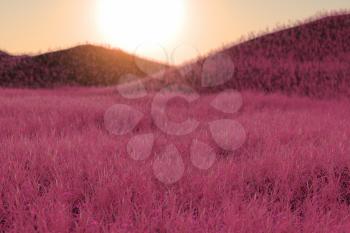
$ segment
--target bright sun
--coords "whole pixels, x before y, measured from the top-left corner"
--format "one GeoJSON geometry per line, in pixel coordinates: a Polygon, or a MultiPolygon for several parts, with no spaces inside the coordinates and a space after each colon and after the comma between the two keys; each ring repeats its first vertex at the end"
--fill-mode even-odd
{"type": "Polygon", "coordinates": [[[135,50],[140,44],[152,42],[160,45],[165,44],[175,37],[184,20],[184,0],[100,0],[98,8],[98,21],[99,27],[106,41],[112,45],[131,51],[135,50]]]}

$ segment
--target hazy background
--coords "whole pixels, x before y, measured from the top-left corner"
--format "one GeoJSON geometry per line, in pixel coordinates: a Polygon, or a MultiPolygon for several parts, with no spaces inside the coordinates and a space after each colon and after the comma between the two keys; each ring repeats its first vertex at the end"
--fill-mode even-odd
{"type": "MultiPolygon", "coordinates": [[[[178,46],[185,44],[194,46],[202,55],[225,44],[233,42],[251,32],[258,32],[267,28],[273,28],[277,25],[304,19],[323,11],[346,9],[350,9],[350,0],[297,0],[291,1],[269,0],[185,0],[185,6],[184,23],[175,36],[162,44],[170,52],[178,46]]],[[[67,47],[86,42],[102,44],[110,44],[114,47],[120,47],[101,34],[97,22],[97,7],[100,0],[0,0],[0,49],[14,54],[43,52],[67,47]]],[[[188,54],[185,48],[174,62],[178,63],[197,55],[188,45],[188,54]]],[[[160,59],[162,58],[155,53],[145,55],[160,59]]],[[[130,51],[130,48],[121,48],[130,51]]]]}

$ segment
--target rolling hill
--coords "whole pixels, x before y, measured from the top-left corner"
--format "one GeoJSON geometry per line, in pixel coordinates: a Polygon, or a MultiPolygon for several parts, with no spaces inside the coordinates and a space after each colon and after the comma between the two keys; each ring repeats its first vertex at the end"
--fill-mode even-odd
{"type": "Polygon", "coordinates": [[[2,51],[0,51],[0,59],[2,59],[8,57],[10,56],[6,53],[2,51]]]}
{"type": "Polygon", "coordinates": [[[231,55],[236,65],[237,69],[233,84],[237,89],[254,88],[270,92],[273,91],[279,91],[321,97],[325,95],[343,94],[350,95],[350,65],[349,60],[350,56],[350,15],[340,15],[336,16],[326,17],[319,20],[289,29],[267,35],[228,49],[225,51],[231,55]]]}
{"type": "Polygon", "coordinates": [[[142,67],[146,66],[148,70],[152,70],[156,71],[161,68],[163,64],[136,57],[117,49],[110,49],[98,46],[90,45],[83,45],[68,49],[34,56],[12,57],[4,54],[7,58],[0,61],[0,86],[11,87],[49,87],[67,85],[111,85],[117,83],[121,75],[131,73],[140,76],[146,75],[136,64],[135,60],[142,64],[142,67]]]}
{"type": "MultiPolygon", "coordinates": [[[[187,75],[182,80],[202,91],[209,92],[216,91],[227,88],[233,88],[241,90],[255,90],[267,92],[282,92],[286,94],[297,94],[316,97],[320,97],[340,95],[350,96],[350,14],[338,15],[328,16],[312,21],[254,38],[230,47],[226,48],[211,55],[212,56],[223,53],[231,57],[235,67],[235,72],[230,82],[215,88],[201,88],[201,72],[205,59],[200,59],[190,65],[195,68],[187,75]]],[[[216,69],[218,74],[223,71],[219,65],[216,69]]]]}
{"type": "MultiPolygon", "coordinates": [[[[350,14],[333,14],[299,24],[259,36],[225,48],[209,55],[209,57],[221,54],[226,54],[231,58],[234,64],[234,74],[228,83],[215,87],[201,87],[203,65],[207,58],[201,58],[196,61],[184,66],[193,68],[184,75],[177,72],[184,67],[171,67],[166,71],[166,75],[156,79],[152,78],[146,79],[146,86],[151,90],[156,90],[175,83],[180,83],[190,85],[201,92],[214,92],[229,88],[241,90],[256,90],[266,92],[281,92],[285,94],[294,94],[321,98],[333,96],[350,96],[350,14]]],[[[13,57],[3,53],[4,59],[0,60],[0,86],[11,87],[47,87],[67,85],[73,85],[96,86],[117,84],[121,75],[131,73],[140,76],[147,76],[138,67],[135,62],[135,57],[122,51],[91,45],[84,45],[64,50],[35,56],[13,57]]],[[[156,72],[165,67],[162,64],[142,59],[136,58],[156,72]]],[[[215,68],[214,76],[223,71],[219,63],[215,68]]]]}

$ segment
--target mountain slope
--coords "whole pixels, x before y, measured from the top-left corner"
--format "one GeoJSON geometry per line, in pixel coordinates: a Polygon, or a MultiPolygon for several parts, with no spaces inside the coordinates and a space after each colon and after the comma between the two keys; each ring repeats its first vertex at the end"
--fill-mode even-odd
{"type": "MultiPolygon", "coordinates": [[[[205,60],[204,58],[190,65],[196,69],[184,77],[186,83],[190,83],[199,90],[208,92],[221,90],[226,88],[245,89],[250,89],[268,92],[281,92],[289,94],[298,94],[319,97],[341,95],[345,95],[350,96],[350,14],[329,16],[310,22],[255,38],[234,46],[230,47],[218,52],[213,56],[223,53],[229,55],[234,63],[235,67],[235,72],[231,80],[223,85],[213,88],[201,88],[201,69],[205,60]]],[[[222,72],[221,67],[214,67],[217,71],[217,73],[222,72]]]]}
{"type": "Polygon", "coordinates": [[[119,78],[124,74],[131,73],[140,76],[145,76],[146,74],[140,70],[136,64],[135,59],[148,66],[148,70],[152,70],[156,71],[163,67],[163,64],[158,63],[135,57],[120,50],[112,49],[90,45],[84,45],[68,49],[36,56],[32,57],[23,57],[19,59],[10,67],[0,69],[0,86],[23,87],[48,87],[64,85],[109,85],[118,83],[119,78]]]}
{"type": "Polygon", "coordinates": [[[0,51],[0,59],[2,59],[8,57],[10,56],[6,53],[2,51],[0,51]]]}
{"type": "Polygon", "coordinates": [[[326,17],[322,19],[309,23],[267,35],[229,49],[225,50],[232,58],[237,67],[236,72],[231,84],[234,87],[242,89],[251,88],[261,90],[268,92],[279,91],[320,97],[325,96],[331,96],[339,94],[349,95],[350,83],[350,66],[349,62],[350,46],[350,15],[339,15],[341,16],[326,17]]]}
{"type": "Polygon", "coordinates": [[[233,80],[235,88],[255,88],[269,92],[274,91],[279,91],[320,97],[325,96],[331,96],[340,94],[349,95],[350,83],[350,65],[349,61],[350,47],[350,15],[339,15],[341,16],[326,17],[322,19],[296,27],[271,34],[229,49],[224,52],[230,54],[237,67],[237,71],[233,80]]]}
{"type": "Polygon", "coordinates": [[[329,57],[333,58],[344,53],[350,51],[350,45],[349,41],[350,37],[350,15],[338,15],[334,16],[329,16],[304,24],[291,28],[275,32],[249,41],[228,49],[226,50],[234,56],[245,55],[259,55],[260,57],[271,58],[291,58],[297,61],[305,62],[303,61],[323,60],[329,57]]]}
{"type": "MultiPolygon", "coordinates": [[[[168,68],[165,76],[158,79],[150,79],[145,83],[149,90],[159,89],[175,83],[184,83],[192,86],[200,92],[214,92],[229,88],[241,90],[255,90],[267,92],[282,92],[286,94],[296,94],[316,97],[343,96],[350,96],[350,14],[336,14],[264,35],[218,51],[214,56],[222,53],[228,55],[234,63],[234,74],[228,83],[215,87],[204,88],[201,84],[203,65],[206,59],[201,59],[185,66],[194,68],[184,75],[177,72],[184,67],[168,68]]],[[[12,57],[5,54],[5,61],[0,59],[0,86],[31,87],[47,87],[61,85],[107,85],[116,84],[123,74],[130,73],[141,76],[146,76],[135,63],[136,58],[156,72],[165,66],[155,62],[140,59],[119,50],[114,50],[96,46],[86,45],[64,50],[32,57],[12,57]]],[[[225,72],[219,64],[214,68],[213,79],[225,72]]]]}

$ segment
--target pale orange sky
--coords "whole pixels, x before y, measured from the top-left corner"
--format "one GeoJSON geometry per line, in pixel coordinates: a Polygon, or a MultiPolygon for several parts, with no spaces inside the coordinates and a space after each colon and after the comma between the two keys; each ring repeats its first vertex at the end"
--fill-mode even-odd
{"type": "MultiPolygon", "coordinates": [[[[199,55],[197,51],[201,54],[205,54],[224,45],[235,41],[251,32],[258,32],[267,28],[273,28],[278,24],[292,22],[310,17],[321,11],[344,9],[350,9],[350,0],[311,0],[307,1],[299,0],[290,1],[272,0],[164,0],[169,2],[160,9],[156,9],[151,5],[144,10],[137,8],[126,8],[129,12],[123,12],[127,19],[121,20],[118,16],[114,16],[102,22],[108,22],[103,27],[105,31],[101,30],[101,3],[105,0],[4,0],[0,2],[0,50],[4,50],[14,54],[45,52],[49,50],[55,50],[86,42],[101,44],[108,44],[132,52],[143,42],[143,49],[137,50],[140,54],[173,63],[179,63],[199,55]],[[112,30],[116,30],[112,25],[125,26],[132,25],[134,31],[139,32],[145,28],[145,22],[155,22],[158,26],[153,33],[152,41],[160,37],[160,41],[153,41],[165,48],[167,59],[158,53],[154,46],[149,48],[150,52],[143,53],[150,45],[146,42],[147,34],[137,33],[137,38],[131,38],[133,34],[124,33],[111,38],[113,34],[106,32],[110,26],[112,30]],[[181,14],[176,14],[175,9],[167,9],[171,1],[182,1],[181,14]],[[166,23],[173,26],[166,28],[161,26],[166,23]],[[157,18],[157,13],[162,12],[163,14],[157,18]],[[153,16],[153,21],[146,21],[153,16]],[[133,15],[134,11],[141,14],[133,15]],[[113,19],[119,22],[114,24],[113,19]]],[[[122,9],[128,0],[114,0],[120,2],[113,6],[122,9]]],[[[141,0],[150,4],[155,0],[141,0]]]]}

